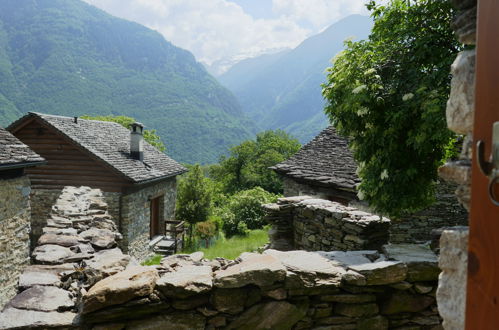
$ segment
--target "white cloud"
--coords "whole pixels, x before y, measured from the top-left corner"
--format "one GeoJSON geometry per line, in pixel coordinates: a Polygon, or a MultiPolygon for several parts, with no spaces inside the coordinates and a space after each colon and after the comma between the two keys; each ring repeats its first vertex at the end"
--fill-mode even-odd
{"type": "Polygon", "coordinates": [[[83,0],[116,16],[138,22],[163,34],[165,38],[174,44],[192,52],[198,60],[209,64],[247,57],[271,50],[294,47],[310,35],[318,32],[326,26],[343,17],[353,13],[366,13],[364,3],[368,0],[272,0],[273,8],[272,18],[261,19],[250,16],[238,4],[225,0],[83,0]]]}
{"type": "Polygon", "coordinates": [[[288,18],[294,21],[305,21],[312,25],[317,29],[321,29],[348,15],[355,14],[362,14],[367,15],[368,13],[365,4],[369,1],[365,0],[273,0],[273,11],[277,14],[288,18]]]}

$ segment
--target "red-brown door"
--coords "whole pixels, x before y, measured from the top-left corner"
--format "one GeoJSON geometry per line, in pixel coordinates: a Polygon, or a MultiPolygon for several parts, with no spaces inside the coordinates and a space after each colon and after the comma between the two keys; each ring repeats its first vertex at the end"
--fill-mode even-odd
{"type": "Polygon", "coordinates": [[[160,198],[153,198],[155,199],[151,199],[150,214],[150,238],[152,238],[155,236],[160,234],[159,226],[160,218],[160,198]]]}
{"type": "MultiPolygon", "coordinates": [[[[472,168],[472,188],[471,199],[469,244],[466,319],[466,329],[499,329],[499,206],[494,205],[490,199],[488,190],[489,180],[480,170],[478,165],[475,145],[475,150],[472,168]]],[[[493,123],[499,120],[499,0],[479,0],[478,13],[475,114],[473,135],[474,141],[483,141],[485,148],[485,160],[488,161],[491,150],[492,130],[493,123]]],[[[496,196],[499,196],[499,184],[495,184],[496,196]]]]}

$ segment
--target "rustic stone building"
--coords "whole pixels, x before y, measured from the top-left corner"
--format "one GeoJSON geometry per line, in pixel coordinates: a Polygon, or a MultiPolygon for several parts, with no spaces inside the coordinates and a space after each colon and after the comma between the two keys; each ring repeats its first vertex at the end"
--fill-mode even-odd
{"type": "Polygon", "coordinates": [[[24,267],[29,264],[29,253],[30,243],[29,239],[30,225],[30,181],[24,173],[26,168],[44,164],[44,159],[0,126],[0,309],[16,292],[17,280],[24,267]]]}
{"type": "Polygon", "coordinates": [[[35,169],[28,169],[27,173],[32,182],[32,243],[36,242],[55,202],[64,186],[87,186],[101,189],[104,193],[111,214],[117,221],[117,225],[124,238],[122,242],[122,249],[140,260],[146,258],[150,253],[149,243],[152,238],[163,234],[165,220],[173,219],[176,196],[176,176],[185,172],[185,168],[142,139],[143,127],[138,123],[133,125],[132,132],[117,123],[90,120],[34,113],[30,113],[11,124],[8,128],[14,135],[46,159],[48,164],[35,169]]]}
{"type": "MultiPolygon", "coordinates": [[[[285,197],[307,195],[341,203],[345,205],[352,205],[369,211],[368,206],[358,200],[356,193],[356,185],[361,182],[356,173],[357,165],[349,148],[347,139],[338,135],[332,125],[324,130],[289,159],[272,167],[283,179],[285,197]]],[[[416,243],[431,240],[431,231],[436,228],[467,224],[467,212],[458,202],[454,194],[457,185],[446,182],[440,182],[437,187],[436,202],[431,206],[419,212],[404,216],[400,219],[391,218],[390,231],[390,243],[416,243]]]]}

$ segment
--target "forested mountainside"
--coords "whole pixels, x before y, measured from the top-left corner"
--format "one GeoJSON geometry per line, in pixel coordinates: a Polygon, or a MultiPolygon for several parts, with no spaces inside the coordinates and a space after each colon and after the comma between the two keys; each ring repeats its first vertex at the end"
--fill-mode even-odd
{"type": "Polygon", "coordinates": [[[114,17],[79,0],[1,0],[0,5],[0,125],[4,126],[29,111],[71,116],[86,115],[125,115],[133,117],[142,122],[149,128],[156,129],[167,146],[167,153],[179,161],[213,163],[230,146],[252,137],[256,131],[255,123],[246,117],[231,92],[219,84],[189,52],[174,46],[158,33],[138,24],[114,17]]]}
{"type": "Polygon", "coordinates": [[[343,47],[344,40],[351,37],[357,40],[366,38],[369,34],[373,21],[368,17],[357,15],[351,15],[332,25],[321,33],[307,39],[293,50],[271,55],[264,55],[260,57],[242,61],[234,66],[224,74],[219,77],[220,82],[234,92],[245,112],[259,124],[264,129],[283,129],[299,138],[302,142],[306,142],[316,135],[322,129],[327,126],[327,121],[323,111],[324,102],[321,93],[321,84],[326,80],[325,69],[330,65],[330,61],[343,47]]]}

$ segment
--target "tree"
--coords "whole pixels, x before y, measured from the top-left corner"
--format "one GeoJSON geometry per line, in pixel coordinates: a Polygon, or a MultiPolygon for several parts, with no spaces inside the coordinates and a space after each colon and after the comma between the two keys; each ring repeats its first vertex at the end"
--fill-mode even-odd
{"type": "Polygon", "coordinates": [[[181,179],[178,185],[177,194],[176,213],[176,217],[181,220],[187,221],[190,225],[190,241],[192,242],[193,227],[196,223],[206,221],[210,213],[211,201],[211,190],[202,172],[201,166],[197,164],[190,169],[186,176],[181,179]]]}
{"type": "Polygon", "coordinates": [[[259,186],[268,191],[275,193],[282,193],[282,184],[281,180],[275,172],[268,168],[289,158],[300,149],[300,144],[297,139],[293,138],[285,132],[281,130],[272,131],[272,129],[258,134],[255,140],[248,140],[230,149],[230,156],[222,156],[219,164],[211,167],[210,174],[216,181],[223,182],[225,192],[231,194],[241,190],[248,189],[259,186]]]}
{"type": "MultiPolygon", "coordinates": [[[[134,118],[125,116],[115,116],[111,115],[105,116],[90,116],[86,115],[81,117],[82,119],[95,120],[113,122],[117,123],[123,126],[128,129],[130,129],[132,124],[137,121],[134,118]]],[[[160,152],[165,152],[166,148],[160,137],[156,134],[156,130],[152,129],[151,130],[145,129],[143,133],[145,140],[150,144],[157,148],[160,152]]]]}
{"type": "Polygon", "coordinates": [[[448,1],[423,0],[414,1],[392,0],[387,6],[381,6],[372,1],[367,5],[374,19],[374,27],[368,40],[357,42],[347,41],[345,50],[334,59],[332,67],[328,69],[328,81],[323,86],[323,94],[328,103],[325,108],[325,112],[339,132],[349,137],[351,142],[350,146],[359,165],[359,175],[362,180],[358,192],[359,198],[367,200],[375,210],[395,216],[408,211],[415,211],[432,203],[434,199],[434,185],[437,179],[437,170],[455,136],[447,128],[445,118],[445,105],[449,94],[450,82],[449,68],[455,55],[460,49],[450,28],[452,10],[448,1]]]}

